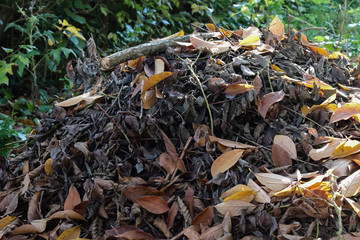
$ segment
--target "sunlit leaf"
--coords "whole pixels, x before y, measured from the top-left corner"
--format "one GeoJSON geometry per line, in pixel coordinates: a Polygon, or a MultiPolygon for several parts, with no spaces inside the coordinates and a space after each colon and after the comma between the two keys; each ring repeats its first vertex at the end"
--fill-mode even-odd
{"type": "Polygon", "coordinates": [[[62,102],[56,104],[56,106],[66,107],[70,107],[82,102],[83,102],[85,106],[90,104],[103,97],[103,96],[98,94],[94,94],[90,91],[88,92],[83,94],[66,100],[62,102]]]}
{"type": "Polygon", "coordinates": [[[228,85],[225,90],[224,93],[230,95],[235,95],[247,92],[251,89],[255,88],[254,87],[253,85],[245,84],[230,84],[232,85],[228,85]]]}
{"type": "Polygon", "coordinates": [[[342,194],[346,197],[352,197],[357,195],[360,191],[360,170],[357,170],[349,176],[347,177],[343,180],[341,182],[339,185],[339,189],[342,194]]]}
{"type": "Polygon", "coordinates": [[[142,89],[142,93],[144,93],[152,87],[154,86],[161,81],[170,76],[174,73],[171,72],[163,72],[153,75],[147,79],[145,81],[142,89]]]}
{"type": "Polygon", "coordinates": [[[250,179],[249,178],[248,185],[248,186],[256,192],[255,195],[254,200],[260,203],[270,203],[271,200],[269,195],[256,183],[255,182],[254,180],[250,179]]]}
{"type": "Polygon", "coordinates": [[[285,95],[285,94],[282,89],[281,91],[269,93],[264,95],[263,100],[262,98],[261,103],[258,110],[260,115],[265,119],[268,111],[271,106],[276,103],[282,101],[285,95]]]}
{"type": "Polygon", "coordinates": [[[276,15],[275,17],[272,21],[269,26],[269,31],[274,34],[274,36],[279,42],[281,41],[283,37],[285,32],[283,23],[281,21],[276,15]]]}
{"type": "Polygon", "coordinates": [[[252,202],[251,201],[254,197],[255,191],[249,187],[245,185],[239,184],[224,192],[220,197],[224,199],[224,202],[230,200],[240,200],[248,202],[252,202]]]}
{"type": "Polygon", "coordinates": [[[48,158],[45,162],[44,167],[44,169],[47,175],[52,175],[54,173],[54,169],[52,167],[53,160],[52,158],[48,158]]]}
{"type": "Polygon", "coordinates": [[[221,172],[225,172],[226,171],[236,164],[241,156],[243,155],[244,151],[245,150],[240,149],[236,149],[224,153],[216,159],[213,163],[211,167],[211,173],[213,177],[214,177],[221,172]]]}
{"type": "Polygon", "coordinates": [[[230,212],[232,218],[233,217],[238,216],[242,214],[243,214],[243,210],[244,210],[255,207],[255,205],[241,200],[228,200],[230,201],[223,202],[219,204],[215,205],[215,207],[220,213],[224,215],[228,212],[230,212]]]}
{"type": "Polygon", "coordinates": [[[290,186],[291,182],[292,182],[290,178],[281,175],[270,173],[254,173],[255,176],[259,182],[270,189],[274,191],[279,191],[284,189],[289,186],[290,186]]]}
{"type": "Polygon", "coordinates": [[[356,102],[348,102],[350,103],[346,103],[336,110],[332,116],[331,115],[330,122],[332,123],[337,122],[341,120],[346,120],[352,117],[356,117],[353,119],[357,120],[359,119],[360,113],[360,103],[356,102]]]}
{"type": "Polygon", "coordinates": [[[360,142],[356,140],[346,140],[346,141],[339,145],[333,152],[331,156],[331,158],[341,158],[346,157],[353,154],[358,153],[360,150],[360,142]]]}
{"type": "Polygon", "coordinates": [[[244,39],[239,41],[239,46],[252,46],[259,45],[261,43],[260,40],[259,36],[258,36],[254,34],[250,35],[244,39]]]}

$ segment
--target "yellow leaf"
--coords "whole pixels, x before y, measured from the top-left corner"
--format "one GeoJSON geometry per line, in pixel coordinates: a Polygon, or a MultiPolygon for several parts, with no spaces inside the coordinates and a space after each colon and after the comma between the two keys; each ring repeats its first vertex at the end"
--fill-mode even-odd
{"type": "Polygon", "coordinates": [[[80,29],[75,27],[71,25],[67,27],[64,29],[70,32],[75,36],[81,39],[86,40],[80,33],[80,29]]]}
{"type": "Polygon", "coordinates": [[[53,46],[54,44],[54,43],[49,37],[47,40],[49,46],[53,46]]]}
{"type": "Polygon", "coordinates": [[[276,65],[274,64],[272,64],[271,67],[271,69],[279,72],[285,73],[283,70],[276,65]]]}
{"type": "Polygon", "coordinates": [[[52,167],[53,160],[52,158],[48,158],[45,163],[44,165],[44,169],[47,175],[51,175],[55,172],[54,171],[52,167]]]}
{"type": "Polygon", "coordinates": [[[345,55],[340,52],[335,52],[331,53],[328,57],[330,59],[338,59],[336,58],[343,57],[349,59],[349,57],[345,55]]]}
{"type": "Polygon", "coordinates": [[[7,226],[8,225],[14,220],[16,219],[16,217],[8,216],[5,217],[0,220],[0,230],[7,226]]]}
{"type": "Polygon", "coordinates": [[[70,26],[72,26],[67,22],[68,21],[64,19],[62,22],[59,18],[59,23],[62,24],[63,27],[70,26]]]}
{"type": "Polygon", "coordinates": [[[355,140],[347,140],[337,147],[333,152],[331,156],[331,158],[343,158],[356,153],[360,151],[360,142],[355,140]]]}
{"type": "Polygon", "coordinates": [[[226,171],[236,164],[240,157],[242,157],[244,150],[240,149],[236,149],[224,153],[217,158],[213,163],[211,167],[211,173],[214,178],[217,174],[218,174],[226,171]]]}
{"type": "Polygon", "coordinates": [[[269,28],[270,32],[274,34],[274,37],[280,42],[282,39],[284,35],[284,26],[280,19],[276,16],[275,17],[270,24],[269,28]]]}
{"type": "Polygon", "coordinates": [[[308,46],[310,49],[316,53],[318,53],[320,55],[328,56],[329,54],[329,53],[326,49],[315,46],[308,46]]]}
{"type": "Polygon", "coordinates": [[[239,41],[239,45],[242,46],[251,46],[258,45],[260,44],[260,40],[259,36],[255,35],[256,34],[252,34],[250,35],[244,39],[239,41]]]}
{"type": "Polygon", "coordinates": [[[145,93],[141,95],[141,99],[143,104],[143,108],[146,109],[151,109],[155,104],[157,100],[156,94],[156,90],[155,89],[151,89],[145,92],[145,93]]]}
{"type": "Polygon", "coordinates": [[[335,105],[336,106],[329,104],[332,102],[336,99],[336,93],[335,93],[332,95],[322,103],[319,105],[314,105],[310,108],[304,105],[301,110],[302,112],[305,116],[310,113],[314,111],[319,109],[330,110],[335,110],[333,109],[338,107],[335,105]]]}
{"type": "Polygon", "coordinates": [[[211,32],[216,32],[216,28],[214,24],[210,23],[206,23],[208,24],[205,24],[206,28],[211,32]]]}
{"type": "Polygon", "coordinates": [[[310,151],[308,155],[314,160],[317,161],[330,157],[338,146],[342,144],[347,140],[345,139],[334,139],[319,149],[315,149],[315,148],[310,151]]]}
{"type": "Polygon", "coordinates": [[[66,230],[56,239],[59,240],[71,240],[78,239],[80,235],[81,231],[80,226],[76,226],[74,227],[66,230]]]}
{"type": "Polygon", "coordinates": [[[149,89],[154,86],[161,81],[168,77],[172,75],[174,73],[170,72],[166,71],[167,72],[162,72],[158,74],[153,75],[144,81],[144,86],[143,84],[142,92],[143,94],[149,89]]]}
{"type": "Polygon", "coordinates": [[[232,84],[228,86],[227,86],[224,92],[225,94],[234,95],[235,95],[247,92],[251,89],[255,88],[254,87],[253,85],[245,84],[232,84]]]}
{"type": "Polygon", "coordinates": [[[348,102],[350,103],[346,103],[336,110],[330,119],[330,123],[333,123],[342,120],[346,120],[352,117],[355,117],[355,120],[358,120],[357,115],[359,115],[360,113],[360,103],[356,102],[348,102]]]}
{"type": "Polygon", "coordinates": [[[220,197],[223,199],[227,198],[234,194],[239,193],[244,193],[248,195],[255,193],[255,191],[249,187],[245,185],[241,184],[239,184],[227,190],[223,193],[222,193],[220,197]],[[248,193],[250,194],[247,194],[248,193]]]}

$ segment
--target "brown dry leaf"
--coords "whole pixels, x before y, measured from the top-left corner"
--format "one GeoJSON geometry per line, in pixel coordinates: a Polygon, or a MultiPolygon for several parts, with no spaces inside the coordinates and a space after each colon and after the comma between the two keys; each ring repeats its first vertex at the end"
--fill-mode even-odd
{"type": "Polygon", "coordinates": [[[284,26],[280,19],[276,16],[275,17],[270,24],[269,29],[270,32],[273,33],[275,38],[280,42],[284,36],[285,30],[284,31],[284,26]]]}
{"type": "Polygon", "coordinates": [[[23,195],[24,193],[28,191],[31,180],[30,181],[29,173],[26,173],[23,181],[22,182],[21,186],[22,184],[22,186],[19,193],[19,197],[23,195]]]}
{"type": "Polygon", "coordinates": [[[309,153],[308,155],[315,161],[318,161],[322,159],[330,157],[333,153],[336,148],[340,145],[346,141],[346,139],[332,139],[334,140],[330,140],[330,142],[324,145],[322,148],[318,149],[312,149],[309,153]]]}
{"type": "Polygon", "coordinates": [[[292,158],[296,159],[297,157],[296,147],[294,143],[291,138],[285,135],[276,135],[274,138],[273,142],[272,151],[272,159],[274,163],[275,167],[280,167],[288,165],[292,165],[292,158]]]}
{"type": "Polygon", "coordinates": [[[155,195],[146,195],[148,196],[143,196],[136,199],[136,202],[140,205],[145,209],[150,212],[154,214],[162,214],[168,211],[169,209],[168,205],[167,204],[163,198],[155,195]]]}
{"type": "Polygon", "coordinates": [[[3,218],[0,220],[0,230],[7,226],[9,224],[17,218],[12,216],[11,216],[7,216],[3,218]]]}
{"type": "Polygon", "coordinates": [[[216,42],[212,41],[213,42],[207,41],[195,36],[191,36],[190,39],[190,41],[194,48],[200,50],[204,49],[212,53],[213,54],[220,53],[228,50],[231,46],[231,45],[229,42],[223,41],[216,42]]]}
{"type": "Polygon", "coordinates": [[[202,233],[200,237],[200,240],[214,240],[219,239],[224,235],[223,224],[219,224],[209,228],[208,228],[204,231],[202,233]]]}
{"type": "Polygon", "coordinates": [[[15,191],[6,196],[1,202],[0,205],[0,212],[6,209],[6,211],[4,215],[8,215],[14,212],[16,209],[18,205],[19,196],[19,192],[20,190],[16,191],[15,191]]]}
{"type": "Polygon", "coordinates": [[[179,208],[177,203],[175,202],[177,201],[174,201],[171,207],[168,212],[167,226],[169,230],[170,229],[173,227],[173,224],[176,216],[178,212],[178,208],[179,208]]]}
{"type": "Polygon", "coordinates": [[[255,191],[256,191],[255,195],[254,200],[260,203],[270,203],[271,200],[268,194],[255,182],[251,179],[249,179],[248,184],[249,187],[255,191]]]}
{"type": "Polygon", "coordinates": [[[232,85],[228,85],[225,90],[224,93],[230,95],[235,95],[244,93],[249,91],[249,90],[254,88],[254,86],[249,84],[230,84],[232,85]]]}
{"type": "Polygon", "coordinates": [[[81,203],[81,199],[79,194],[76,188],[72,185],[71,185],[69,189],[69,192],[64,204],[64,210],[73,210],[75,206],[81,203]]]}
{"type": "Polygon", "coordinates": [[[360,217],[360,204],[356,202],[349,198],[347,198],[345,197],[346,200],[351,206],[357,215],[360,217]]]}
{"type": "Polygon", "coordinates": [[[360,170],[357,170],[357,171],[353,173],[349,176],[343,180],[341,182],[339,185],[339,189],[343,196],[348,197],[352,197],[357,195],[360,191],[360,170]]]}
{"type": "Polygon", "coordinates": [[[224,172],[231,168],[233,166],[238,162],[239,158],[243,156],[244,150],[240,149],[235,149],[224,153],[216,159],[213,163],[211,167],[211,173],[213,177],[214,177],[221,172],[224,172]]]}
{"type": "Polygon", "coordinates": [[[145,92],[145,93],[141,95],[141,98],[144,110],[145,109],[151,109],[155,104],[157,100],[156,94],[156,90],[155,89],[151,89],[145,92]]]}
{"type": "Polygon", "coordinates": [[[25,224],[15,228],[11,233],[13,235],[23,234],[34,233],[39,233],[36,227],[31,224],[25,224]]]}
{"type": "Polygon", "coordinates": [[[251,202],[256,192],[254,190],[247,186],[242,184],[239,184],[226,191],[220,196],[223,200],[224,198],[224,202],[230,200],[240,200],[248,202],[251,202]]]}
{"type": "Polygon", "coordinates": [[[341,158],[346,157],[353,154],[358,153],[360,150],[360,142],[355,140],[347,140],[341,144],[335,149],[331,155],[331,158],[341,158]]]}
{"type": "Polygon", "coordinates": [[[297,154],[296,147],[294,143],[291,138],[285,135],[276,135],[274,138],[273,143],[277,145],[278,145],[284,149],[289,153],[291,157],[296,159],[297,158],[297,154]]]}
{"type": "Polygon", "coordinates": [[[135,186],[133,187],[129,187],[125,189],[122,190],[122,193],[129,199],[134,202],[140,197],[148,195],[166,196],[167,196],[165,193],[158,190],[154,188],[142,186],[135,186]]]}
{"type": "Polygon", "coordinates": [[[187,228],[184,228],[183,231],[184,235],[190,240],[200,240],[200,235],[196,230],[195,225],[193,225],[187,228]]]}
{"type": "Polygon", "coordinates": [[[54,169],[52,167],[53,160],[52,158],[48,158],[45,162],[44,167],[44,169],[47,175],[52,175],[54,173],[54,169]]]}
{"type": "Polygon", "coordinates": [[[194,225],[199,225],[201,224],[205,226],[208,225],[210,225],[212,221],[214,213],[213,208],[212,206],[208,206],[201,212],[194,217],[191,224],[194,225]]]}
{"type": "Polygon", "coordinates": [[[62,102],[56,104],[56,106],[66,107],[70,107],[75,105],[79,103],[84,103],[85,107],[86,106],[90,104],[103,97],[103,96],[98,94],[94,94],[90,91],[83,94],[66,100],[62,102]]]}
{"type": "Polygon", "coordinates": [[[263,86],[261,78],[260,79],[259,75],[257,75],[254,80],[253,85],[257,95],[258,94],[259,94],[260,91],[263,86]]]}
{"type": "Polygon", "coordinates": [[[350,159],[335,159],[337,160],[332,160],[326,161],[323,165],[331,171],[331,173],[338,177],[342,177],[349,176],[349,175],[351,172],[351,165],[354,164],[356,164],[350,159]]]}
{"type": "Polygon", "coordinates": [[[281,175],[270,173],[254,173],[255,176],[259,182],[273,191],[278,191],[282,190],[291,185],[291,181],[292,182],[290,178],[281,175]]]}
{"type": "Polygon", "coordinates": [[[86,220],[83,216],[72,210],[65,210],[63,211],[59,211],[52,214],[52,215],[47,218],[48,220],[57,219],[65,219],[67,218],[81,220],[86,220]]]}
{"type": "Polygon", "coordinates": [[[211,142],[214,142],[226,147],[231,148],[248,149],[254,149],[257,147],[250,145],[241,143],[225,139],[220,138],[213,136],[210,135],[209,138],[211,142]]]}
{"type": "Polygon", "coordinates": [[[75,227],[68,229],[63,232],[62,233],[57,239],[58,240],[71,240],[78,239],[80,236],[81,231],[80,226],[75,226],[75,227]]]}
{"type": "Polygon", "coordinates": [[[272,149],[272,160],[274,164],[275,167],[291,166],[292,164],[292,160],[290,154],[290,153],[280,146],[275,144],[273,144],[272,149]]]}
{"type": "Polygon", "coordinates": [[[245,210],[249,208],[254,208],[255,206],[256,205],[240,200],[228,200],[230,201],[223,202],[219,204],[215,205],[215,207],[220,213],[224,215],[228,212],[230,212],[231,217],[239,216],[239,215],[243,214],[243,210],[245,209],[245,210]]]}
{"type": "Polygon", "coordinates": [[[177,167],[176,164],[170,156],[170,155],[166,153],[162,153],[159,157],[159,162],[160,166],[162,166],[169,174],[173,174],[177,167]]]}
{"type": "Polygon", "coordinates": [[[40,217],[39,212],[40,208],[39,204],[41,193],[41,191],[37,191],[32,197],[29,203],[28,211],[27,213],[28,221],[30,222],[34,220],[39,218],[40,217]]]}
{"type": "Polygon", "coordinates": [[[342,120],[346,120],[352,117],[355,117],[355,121],[356,119],[359,123],[360,109],[360,103],[356,102],[349,102],[351,103],[346,103],[336,110],[330,119],[330,123],[333,123],[342,120]]]}
{"type": "Polygon", "coordinates": [[[167,136],[160,128],[159,130],[164,140],[166,151],[168,154],[176,164],[179,170],[184,173],[188,171],[187,170],[183,161],[180,157],[179,159],[178,156],[175,146],[167,136]]]}
{"type": "Polygon", "coordinates": [[[163,72],[153,75],[145,80],[143,84],[142,90],[142,94],[143,94],[152,87],[154,86],[161,81],[170,76],[174,73],[166,71],[164,72],[163,72]]]}
{"type": "Polygon", "coordinates": [[[261,103],[258,110],[259,114],[265,119],[268,111],[271,106],[275,103],[282,101],[285,95],[285,94],[282,89],[281,91],[269,93],[265,95],[264,96],[261,101],[261,103]]]}

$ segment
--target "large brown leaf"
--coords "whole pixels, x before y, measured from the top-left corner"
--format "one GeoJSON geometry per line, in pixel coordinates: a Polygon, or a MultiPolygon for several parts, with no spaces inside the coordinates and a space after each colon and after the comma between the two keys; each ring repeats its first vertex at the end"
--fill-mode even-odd
{"type": "Polygon", "coordinates": [[[144,196],[137,198],[136,202],[148,211],[155,214],[162,214],[168,211],[169,209],[168,205],[167,204],[163,198],[155,195],[146,195],[148,196],[144,196]]]}
{"type": "Polygon", "coordinates": [[[216,159],[213,163],[211,167],[211,173],[213,177],[222,172],[222,173],[226,171],[236,164],[238,162],[239,158],[243,156],[244,150],[242,149],[235,149],[224,153],[216,159]]]}

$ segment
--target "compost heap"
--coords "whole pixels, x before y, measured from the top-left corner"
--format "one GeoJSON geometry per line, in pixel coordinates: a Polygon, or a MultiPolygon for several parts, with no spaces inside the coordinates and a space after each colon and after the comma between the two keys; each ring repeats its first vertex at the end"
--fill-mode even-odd
{"type": "Polygon", "coordinates": [[[26,149],[0,163],[0,239],[26,239],[36,236],[46,239],[96,239],[289,239],[336,238],[338,232],[347,237],[357,237],[360,231],[359,218],[360,207],[356,197],[360,190],[360,142],[359,138],[360,102],[358,97],[360,72],[358,61],[337,52],[331,53],[309,41],[303,33],[293,30],[284,35],[284,26],[276,16],[268,28],[261,32],[255,27],[229,31],[208,23],[213,38],[202,38],[200,33],[189,36],[189,41],[177,42],[175,47],[167,47],[165,51],[153,53],[111,66],[102,66],[93,41],[89,41],[87,57],[68,63],[68,77],[85,88],[82,94],[55,104],[52,115],[44,118],[29,139],[26,149]]]}

